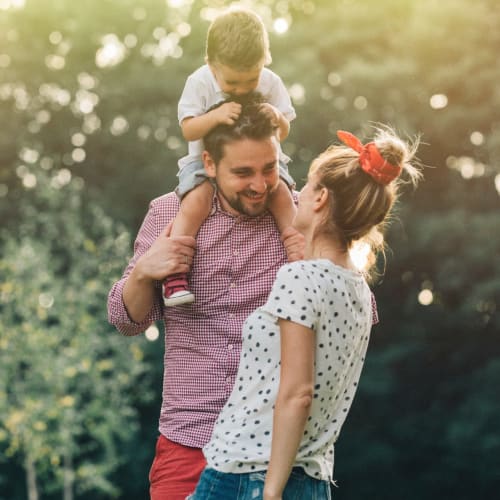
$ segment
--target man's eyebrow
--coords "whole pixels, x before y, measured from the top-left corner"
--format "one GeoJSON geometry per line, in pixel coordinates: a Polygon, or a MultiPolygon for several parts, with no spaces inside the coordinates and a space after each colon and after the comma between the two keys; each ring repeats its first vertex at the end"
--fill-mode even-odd
{"type": "Polygon", "coordinates": [[[252,167],[248,166],[236,166],[238,167],[233,167],[230,169],[232,172],[239,173],[252,171],[252,167]]]}
{"type": "Polygon", "coordinates": [[[266,169],[270,169],[275,168],[277,164],[277,159],[276,161],[270,162],[263,167],[266,169]]]}

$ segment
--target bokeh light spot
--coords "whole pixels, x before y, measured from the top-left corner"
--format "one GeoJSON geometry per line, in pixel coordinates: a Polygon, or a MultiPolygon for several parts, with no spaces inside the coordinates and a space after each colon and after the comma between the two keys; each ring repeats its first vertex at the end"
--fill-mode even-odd
{"type": "Polygon", "coordinates": [[[50,43],[54,45],[58,45],[62,40],[63,39],[62,34],[58,31],[54,31],[49,34],[49,39],[50,43]]]}
{"type": "Polygon", "coordinates": [[[22,183],[25,188],[30,189],[36,187],[37,183],[37,179],[35,175],[31,173],[29,173],[22,177],[22,183]]]}
{"type": "Polygon", "coordinates": [[[441,109],[445,108],[448,104],[448,99],[446,95],[444,94],[434,94],[430,99],[430,106],[434,109],[441,109]]]}
{"type": "Polygon", "coordinates": [[[363,96],[357,96],[354,100],[353,104],[355,109],[360,110],[365,110],[368,104],[368,100],[363,96]]]}
{"type": "Polygon", "coordinates": [[[82,148],[74,148],[71,154],[72,158],[75,163],[80,163],[84,161],[86,157],[86,153],[84,149],[82,148]]]}
{"type": "Polygon", "coordinates": [[[471,133],[470,138],[470,142],[474,145],[479,146],[483,144],[484,142],[484,136],[481,132],[477,131],[475,131],[471,133]]]}
{"type": "Polygon", "coordinates": [[[112,123],[110,127],[110,131],[112,135],[117,136],[121,135],[128,131],[129,125],[129,124],[125,117],[121,116],[118,116],[114,118],[112,123]]]}
{"type": "Polygon", "coordinates": [[[357,269],[361,271],[366,269],[369,261],[369,257],[371,253],[370,245],[365,242],[355,242],[349,252],[350,257],[354,264],[357,269]]]}
{"type": "Polygon", "coordinates": [[[71,141],[72,145],[76,147],[80,147],[84,145],[86,141],[86,136],[82,133],[79,132],[74,134],[71,137],[71,141]]]}
{"type": "Polygon", "coordinates": [[[122,62],[126,54],[126,47],[121,42],[115,34],[108,34],[103,36],[101,42],[102,46],[97,50],[95,60],[97,66],[101,68],[113,66],[117,65],[122,62]]]}
{"type": "Polygon", "coordinates": [[[434,299],[433,292],[429,289],[422,289],[418,295],[418,302],[422,305],[426,306],[431,304],[432,303],[434,299]]]}
{"type": "Polygon", "coordinates": [[[289,25],[288,21],[284,18],[278,18],[274,21],[273,26],[273,28],[274,32],[280,35],[285,33],[289,30],[289,25]]]}
{"type": "Polygon", "coordinates": [[[298,83],[294,83],[288,90],[291,97],[295,104],[303,104],[305,101],[305,90],[304,86],[298,83]]]}
{"type": "Polygon", "coordinates": [[[45,309],[48,309],[52,307],[54,303],[54,297],[49,293],[41,293],[38,298],[38,302],[41,307],[45,309]]]}
{"type": "Polygon", "coordinates": [[[155,341],[158,339],[159,335],[159,330],[156,325],[151,325],[145,332],[145,336],[148,341],[155,341]]]}
{"type": "Polygon", "coordinates": [[[342,83],[342,79],[340,75],[338,73],[332,72],[328,74],[328,81],[329,85],[334,87],[339,85],[342,83]]]}

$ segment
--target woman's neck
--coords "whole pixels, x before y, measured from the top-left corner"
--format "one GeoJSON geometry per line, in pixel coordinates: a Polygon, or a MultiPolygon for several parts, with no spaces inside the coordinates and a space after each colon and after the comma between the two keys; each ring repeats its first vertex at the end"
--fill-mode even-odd
{"type": "Polygon", "coordinates": [[[342,267],[353,270],[357,270],[350,257],[349,251],[344,248],[335,238],[317,237],[315,239],[306,243],[304,255],[306,260],[319,259],[326,259],[331,261],[335,264],[342,267]]]}

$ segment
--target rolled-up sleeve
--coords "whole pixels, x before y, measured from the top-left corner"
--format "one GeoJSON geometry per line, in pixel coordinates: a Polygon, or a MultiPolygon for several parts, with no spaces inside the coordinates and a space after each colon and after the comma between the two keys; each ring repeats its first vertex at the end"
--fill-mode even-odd
{"type": "Polygon", "coordinates": [[[147,251],[159,235],[166,224],[159,223],[155,200],[151,203],[147,214],[138,233],[134,246],[134,254],[127,266],[121,279],[114,283],[108,295],[108,319],[109,323],[116,327],[121,333],[127,336],[131,336],[139,334],[143,332],[155,321],[162,319],[163,313],[163,306],[160,301],[161,295],[161,283],[156,281],[155,286],[157,290],[152,308],[147,316],[142,322],[138,323],[132,320],[129,316],[123,300],[123,288],[138,259],[147,251]]]}

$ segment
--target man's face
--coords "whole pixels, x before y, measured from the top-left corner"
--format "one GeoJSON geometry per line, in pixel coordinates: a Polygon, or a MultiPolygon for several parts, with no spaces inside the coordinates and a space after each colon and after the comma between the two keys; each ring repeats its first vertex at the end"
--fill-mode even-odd
{"type": "Polygon", "coordinates": [[[227,211],[236,215],[258,216],[267,210],[270,193],[275,190],[279,182],[278,159],[279,144],[277,138],[273,136],[266,139],[260,140],[245,139],[234,141],[225,145],[223,150],[224,156],[216,166],[210,155],[205,151],[203,157],[207,174],[216,180],[218,192],[222,207],[227,211]]]}

